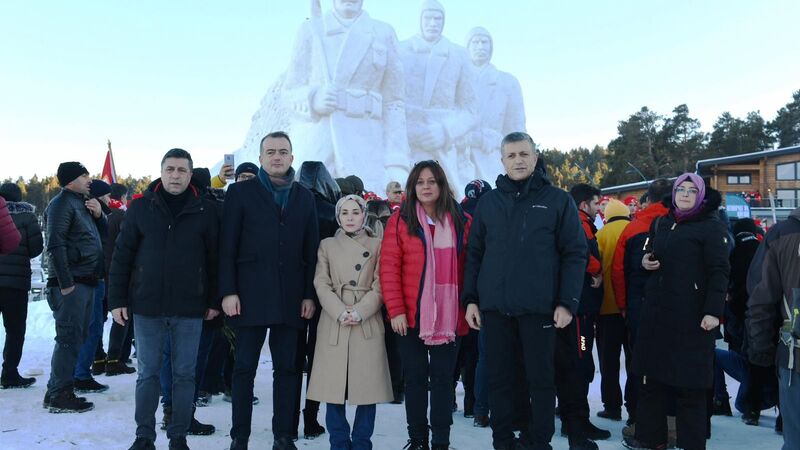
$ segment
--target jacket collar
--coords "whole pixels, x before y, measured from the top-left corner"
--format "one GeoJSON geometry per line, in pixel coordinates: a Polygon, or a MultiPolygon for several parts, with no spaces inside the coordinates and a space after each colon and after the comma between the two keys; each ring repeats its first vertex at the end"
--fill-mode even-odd
{"type": "MultiPolygon", "coordinates": [[[[160,178],[151,183],[144,194],[144,198],[147,199],[160,207],[164,211],[168,212],[170,210],[161,196],[156,194],[163,188],[163,186],[160,178]]],[[[178,215],[186,213],[195,212],[201,209],[201,203],[199,189],[190,183],[188,189],[192,192],[183,210],[178,215]]]]}
{"type": "Polygon", "coordinates": [[[551,184],[541,169],[537,168],[533,173],[521,187],[518,187],[518,184],[510,179],[507,174],[498,176],[496,183],[497,188],[505,193],[512,194],[518,193],[522,196],[526,196],[530,192],[539,190],[543,187],[551,184]]]}

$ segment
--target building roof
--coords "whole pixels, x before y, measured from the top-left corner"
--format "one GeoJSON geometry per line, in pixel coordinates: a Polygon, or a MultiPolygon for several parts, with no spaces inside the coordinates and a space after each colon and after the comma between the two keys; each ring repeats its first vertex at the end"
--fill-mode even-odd
{"type": "Polygon", "coordinates": [[[731,164],[747,162],[758,161],[764,158],[775,157],[790,154],[800,154],[800,146],[787,147],[773,150],[760,151],[737,155],[708,159],[696,161],[696,173],[703,175],[703,170],[716,166],[724,164],[731,164]]]}
{"type": "MultiPolygon", "coordinates": [[[[603,195],[612,194],[617,194],[623,192],[627,192],[639,190],[646,190],[649,186],[654,180],[647,180],[649,181],[644,181],[620,185],[612,186],[601,188],[601,192],[603,195]]],[[[667,177],[666,179],[672,181],[677,179],[677,177],[667,177]]]]}

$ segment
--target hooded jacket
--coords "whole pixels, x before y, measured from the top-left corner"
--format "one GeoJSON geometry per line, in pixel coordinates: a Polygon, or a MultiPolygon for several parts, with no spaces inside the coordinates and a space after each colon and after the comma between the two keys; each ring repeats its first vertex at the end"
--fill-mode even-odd
{"type": "Polygon", "coordinates": [[[0,286],[27,291],[31,286],[31,268],[30,259],[39,256],[43,250],[43,241],[42,232],[35,214],[35,207],[29,203],[21,202],[7,202],[8,210],[15,226],[21,236],[20,242],[17,248],[7,255],[0,256],[0,286]]]}
{"type": "Polygon", "coordinates": [[[671,386],[698,389],[711,389],[713,379],[714,351],[717,329],[706,331],[700,326],[704,316],[722,317],[727,292],[729,272],[729,235],[717,212],[721,199],[719,192],[706,187],[705,208],[696,216],[676,223],[673,208],[668,215],[653,223],[649,236],[653,252],[661,267],[653,271],[647,281],[645,298],[634,351],[633,372],[671,386]]]}
{"type": "Polygon", "coordinates": [[[217,248],[219,224],[215,205],[209,200],[200,195],[199,189],[195,185],[189,184],[190,195],[182,210],[174,216],[159,192],[163,187],[159,178],[151,184],[142,198],[133,201],[126,213],[124,222],[116,242],[110,269],[108,304],[110,309],[128,307],[130,313],[148,316],[202,317],[208,308],[220,310],[220,298],[217,292],[217,248]]]}
{"type": "Polygon", "coordinates": [[[750,296],[747,304],[746,327],[748,334],[748,355],[751,362],[759,366],[768,367],[774,364],[781,368],[789,368],[790,351],[794,352],[794,371],[800,373],[800,348],[795,347],[791,349],[779,341],[778,333],[784,321],[789,318],[783,304],[784,297],[791,307],[795,289],[800,288],[800,234],[800,207],[791,213],[788,219],[777,223],[767,233],[752,261],[748,275],[747,286],[750,296]]]}
{"type": "Polygon", "coordinates": [[[335,207],[337,202],[342,195],[338,185],[321,162],[317,161],[307,161],[302,164],[297,176],[297,183],[311,191],[314,195],[319,227],[320,240],[334,236],[338,228],[338,224],[336,220],[335,207]]]}
{"type": "Polygon", "coordinates": [[[596,235],[597,241],[599,248],[603,270],[603,299],[600,311],[600,315],[618,314],[620,311],[617,305],[612,280],[612,271],[615,252],[617,243],[623,231],[630,224],[629,209],[623,203],[615,199],[611,199],[606,207],[606,224],[596,235]]]}
{"type": "Polygon", "coordinates": [[[468,247],[462,303],[478,303],[482,311],[494,311],[515,316],[527,314],[552,314],[556,305],[564,306],[574,314],[578,311],[583,279],[587,263],[587,244],[574,201],[568,193],[553,186],[541,170],[536,169],[531,177],[521,183],[515,183],[506,174],[497,178],[496,189],[483,196],[477,206],[468,247]]]}
{"type": "Polygon", "coordinates": [[[10,253],[19,245],[21,238],[19,231],[16,228],[7,208],[5,199],[0,197],[0,255],[10,253]]]}

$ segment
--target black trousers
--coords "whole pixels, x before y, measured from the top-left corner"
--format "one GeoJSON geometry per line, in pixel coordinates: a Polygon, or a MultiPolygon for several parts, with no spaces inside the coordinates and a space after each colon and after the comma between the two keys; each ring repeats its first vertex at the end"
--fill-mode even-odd
{"type": "Polygon", "coordinates": [[[556,384],[561,420],[565,430],[568,434],[577,433],[582,425],[589,420],[589,409],[588,398],[589,386],[593,379],[595,368],[592,353],[594,341],[594,327],[595,317],[591,315],[575,315],[571,323],[566,327],[557,331],[555,364],[556,368],[556,384]]]}
{"type": "Polygon", "coordinates": [[[21,360],[26,329],[27,310],[28,296],[25,290],[4,287],[0,287],[0,313],[2,317],[6,335],[3,353],[2,375],[10,377],[18,374],[18,366],[21,360]]]}
{"type": "Polygon", "coordinates": [[[232,352],[232,346],[223,327],[215,336],[209,354],[201,390],[214,394],[222,393],[230,389],[230,383],[225,381],[224,374],[226,363],[232,352]]]}
{"type": "Polygon", "coordinates": [[[696,389],[675,387],[666,385],[651,378],[644,377],[639,388],[639,401],[636,420],[636,438],[641,442],[653,446],[667,442],[667,415],[674,395],[677,437],[677,447],[687,450],[705,450],[708,432],[707,405],[707,389],[696,389]]]}
{"type": "Polygon", "coordinates": [[[492,416],[493,441],[495,448],[512,443],[514,439],[513,426],[515,414],[520,414],[514,402],[515,394],[514,383],[517,352],[521,352],[527,384],[527,395],[531,408],[530,419],[527,429],[528,439],[535,444],[544,444],[549,443],[554,432],[555,383],[555,370],[554,359],[556,332],[551,315],[535,315],[509,316],[493,311],[484,311],[482,332],[486,333],[486,353],[489,382],[489,404],[492,416]]]}
{"type": "MultiPolygon", "coordinates": [[[[624,350],[626,373],[630,374],[630,366],[632,361],[630,348],[628,344],[628,334],[625,320],[621,314],[599,315],[596,323],[597,345],[601,377],[601,399],[606,409],[613,410],[621,410],[623,403],[623,394],[619,384],[620,370],[620,353],[624,350]]],[[[625,384],[624,401],[631,417],[629,404],[631,398],[635,396],[635,384],[629,378],[625,384]]]]}
{"type": "Polygon", "coordinates": [[[470,330],[468,334],[462,338],[459,353],[454,379],[456,386],[459,378],[462,380],[465,392],[464,401],[464,412],[472,414],[474,409],[475,399],[475,377],[479,354],[478,343],[478,331],[474,330],[470,330]]]}
{"type": "Polygon", "coordinates": [[[134,336],[134,328],[133,323],[134,319],[133,314],[129,313],[129,319],[124,326],[114,322],[112,324],[109,337],[109,343],[107,357],[108,361],[118,361],[124,363],[130,358],[132,340],[134,336]]]}
{"type": "MultiPolygon", "coordinates": [[[[310,375],[312,371],[317,335],[317,329],[322,309],[318,306],[311,320],[304,320],[304,328],[298,335],[298,350],[296,355],[296,359],[298,382],[298,386],[295,395],[294,423],[293,430],[298,431],[300,412],[300,407],[302,396],[302,380],[304,371],[306,371],[306,385],[310,380],[310,375]]],[[[312,414],[316,417],[319,410],[320,403],[313,400],[306,399],[304,408],[308,414],[312,414]]]]}
{"type": "Polygon", "coordinates": [[[401,359],[399,349],[399,342],[400,336],[393,332],[391,332],[391,325],[388,321],[384,323],[386,331],[384,338],[389,366],[390,376],[394,394],[396,398],[404,389],[404,385],[401,359]]]}
{"type": "Polygon", "coordinates": [[[231,438],[248,440],[251,433],[253,389],[261,351],[269,331],[269,343],[273,367],[273,409],[272,428],[275,439],[293,438],[297,430],[293,425],[295,401],[295,393],[298,388],[298,377],[296,361],[298,334],[302,331],[285,325],[268,327],[264,326],[235,328],[235,361],[232,384],[232,426],[230,434],[231,438]]]}
{"type": "Polygon", "coordinates": [[[430,424],[432,436],[431,443],[435,445],[449,445],[450,428],[452,424],[452,407],[454,400],[454,394],[452,382],[458,355],[459,341],[445,345],[427,346],[419,337],[419,328],[409,328],[406,336],[398,336],[399,349],[402,360],[405,388],[405,406],[409,435],[410,439],[428,440],[428,397],[430,388],[430,424]]]}

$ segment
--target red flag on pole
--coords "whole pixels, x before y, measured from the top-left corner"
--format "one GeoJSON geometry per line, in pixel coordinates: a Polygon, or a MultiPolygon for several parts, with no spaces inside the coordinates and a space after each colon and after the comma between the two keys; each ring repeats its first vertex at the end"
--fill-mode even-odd
{"type": "Polygon", "coordinates": [[[109,184],[116,183],[117,179],[114,161],[111,146],[110,140],[108,140],[108,149],[103,168],[101,176],[102,180],[109,184]]]}

